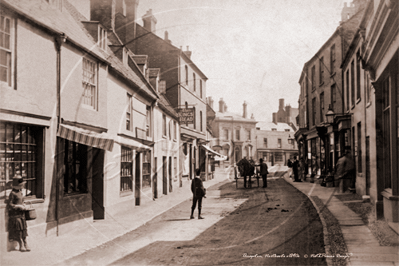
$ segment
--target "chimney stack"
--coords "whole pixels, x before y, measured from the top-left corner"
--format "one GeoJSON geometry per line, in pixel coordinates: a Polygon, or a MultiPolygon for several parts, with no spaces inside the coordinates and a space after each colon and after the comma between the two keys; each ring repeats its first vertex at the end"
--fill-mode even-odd
{"type": "Polygon", "coordinates": [[[272,113],[272,119],[273,123],[277,124],[277,113],[273,112],[275,113],[272,113]]]}
{"type": "Polygon", "coordinates": [[[168,31],[165,31],[164,36],[164,40],[169,43],[171,44],[171,40],[169,40],[168,35],[168,31]]]}
{"type": "Polygon", "coordinates": [[[279,100],[279,110],[283,110],[284,108],[284,99],[282,98],[280,99],[279,100]]]}
{"type": "Polygon", "coordinates": [[[189,46],[187,46],[187,51],[184,51],[185,55],[190,59],[191,59],[191,55],[192,53],[193,52],[189,51],[189,46]]]}
{"type": "Polygon", "coordinates": [[[221,99],[220,97],[219,104],[219,112],[222,113],[223,113],[225,108],[225,104],[222,97],[221,99]]]}
{"type": "Polygon", "coordinates": [[[214,102],[211,96],[207,97],[208,101],[208,105],[213,109],[213,104],[214,102]]]}
{"type": "Polygon", "coordinates": [[[243,107],[243,118],[247,118],[247,104],[244,100],[243,107]]]}
{"type": "Polygon", "coordinates": [[[152,13],[152,9],[149,9],[146,13],[142,18],[144,23],[144,28],[151,32],[155,32],[156,28],[155,26],[157,22],[156,18],[154,17],[152,13]]]}

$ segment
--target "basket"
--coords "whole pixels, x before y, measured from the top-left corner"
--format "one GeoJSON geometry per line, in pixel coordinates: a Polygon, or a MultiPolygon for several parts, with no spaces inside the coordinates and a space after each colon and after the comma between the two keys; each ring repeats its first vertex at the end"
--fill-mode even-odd
{"type": "Polygon", "coordinates": [[[32,204],[30,201],[30,209],[25,211],[25,219],[28,220],[33,220],[37,218],[36,212],[34,208],[33,209],[32,204]]]}

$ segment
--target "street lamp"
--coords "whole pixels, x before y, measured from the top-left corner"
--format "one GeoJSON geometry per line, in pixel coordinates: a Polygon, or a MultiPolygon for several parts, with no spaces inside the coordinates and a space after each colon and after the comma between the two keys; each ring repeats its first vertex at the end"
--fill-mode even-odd
{"type": "Polygon", "coordinates": [[[334,112],[332,109],[331,105],[330,103],[329,108],[326,114],[325,113],[326,121],[329,124],[333,124],[334,122],[335,113],[334,112]]]}

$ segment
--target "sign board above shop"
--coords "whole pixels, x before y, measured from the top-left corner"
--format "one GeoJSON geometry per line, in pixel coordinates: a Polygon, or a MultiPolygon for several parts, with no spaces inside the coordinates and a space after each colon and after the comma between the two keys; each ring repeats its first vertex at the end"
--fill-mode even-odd
{"type": "Polygon", "coordinates": [[[179,109],[179,122],[183,124],[194,124],[194,108],[183,108],[179,109]]]}

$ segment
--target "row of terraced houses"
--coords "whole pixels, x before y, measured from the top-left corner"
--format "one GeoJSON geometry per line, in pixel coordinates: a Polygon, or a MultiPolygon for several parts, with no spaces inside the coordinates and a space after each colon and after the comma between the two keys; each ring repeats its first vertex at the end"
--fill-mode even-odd
{"type": "MultiPolygon", "coordinates": [[[[137,23],[138,0],[3,0],[0,4],[0,50],[1,54],[0,71],[0,215],[6,218],[5,205],[14,175],[21,175],[27,182],[25,194],[34,205],[38,218],[30,223],[31,234],[53,235],[65,233],[87,219],[106,219],[118,212],[129,210],[150,201],[164,197],[193,178],[196,168],[201,167],[205,181],[208,177],[210,155],[217,154],[207,146],[209,137],[207,117],[213,115],[206,102],[206,77],[191,59],[191,52],[173,46],[166,31],[163,39],[154,34],[157,21],[150,9],[143,17],[143,26],[137,23]]],[[[0,223],[4,234],[5,224],[0,223]]]]}
{"type": "Polygon", "coordinates": [[[399,94],[399,2],[392,0],[355,0],[349,5],[345,3],[340,24],[336,30],[313,57],[304,65],[299,82],[301,90],[299,100],[299,128],[295,135],[298,146],[304,176],[322,179],[333,175],[338,158],[342,156],[345,149],[350,150],[356,165],[356,193],[371,199],[377,217],[386,219],[393,228],[398,228],[399,216],[399,94]]]}

